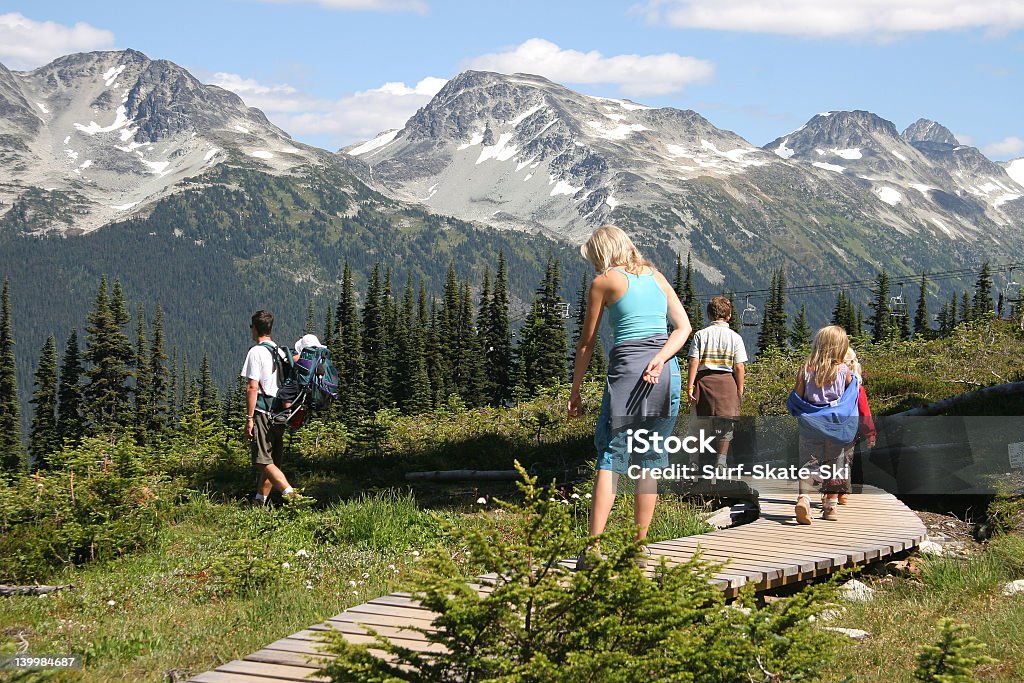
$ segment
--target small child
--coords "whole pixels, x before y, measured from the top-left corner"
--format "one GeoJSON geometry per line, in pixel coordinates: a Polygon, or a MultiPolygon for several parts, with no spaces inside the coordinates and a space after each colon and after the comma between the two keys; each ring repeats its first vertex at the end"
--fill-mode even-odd
{"type": "Polygon", "coordinates": [[[695,417],[692,428],[713,431],[717,437],[717,466],[726,467],[729,448],[734,432],[734,424],[739,415],[744,388],[745,363],[748,359],[742,338],[728,326],[732,316],[732,304],[726,296],[714,296],[705,308],[711,324],[693,335],[689,356],[688,393],[692,408],[690,413],[695,417]]]}
{"type": "Polygon", "coordinates": [[[851,447],[848,451],[850,460],[846,464],[851,477],[845,480],[843,492],[839,493],[837,501],[839,505],[847,505],[852,489],[852,474],[856,460],[860,457],[858,446],[862,441],[866,441],[869,448],[873,448],[876,443],[877,432],[867,397],[861,365],[854,349],[850,347],[844,359],[844,363],[849,367],[851,372],[860,382],[858,401],[859,422],[857,436],[851,447]]]}
{"type": "MultiPolygon", "coordinates": [[[[306,334],[298,340],[295,343],[292,359],[294,363],[302,365],[308,365],[308,361],[299,364],[303,349],[321,346],[320,341],[316,335],[310,334],[306,334]]],[[[286,390],[281,398],[283,409],[290,409],[293,403],[292,393],[286,390]]],[[[305,369],[310,370],[307,366],[305,369]]]]}
{"type": "MultiPolygon", "coordinates": [[[[836,415],[852,419],[857,417],[857,398],[846,391],[855,376],[844,361],[849,350],[848,336],[841,326],[831,325],[817,330],[810,355],[797,374],[792,396],[789,402],[790,412],[795,415],[808,415],[817,407],[833,407],[836,415]]],[[[802,428],[799,443],[801,467],[812,471],[825,466],[840,468],[849,463],[854,433],[845,432],[841,441],[802,428]]],[[[838,494],[845,492],[845,480],[832,478],[822,481],[822,520],[838,520],[836,509],[838,494]]],[[[797,523],[806,525],[811,524],[810,500],[807,494],[813,490],[813,480],[809,478],[799,481],[799,494],[795,508],[797,523]]]]}

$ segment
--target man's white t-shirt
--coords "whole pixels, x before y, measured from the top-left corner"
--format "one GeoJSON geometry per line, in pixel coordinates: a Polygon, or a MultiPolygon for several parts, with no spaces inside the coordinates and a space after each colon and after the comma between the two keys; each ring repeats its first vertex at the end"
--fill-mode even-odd
{"type": "Polygon", "coordinates": [[[259,380],[262,393],[270,397],[276,397],[278,390],[278,380],[274,362],[269,349],[264,346],[257,344],[248,350],[240,375],[247,380],[259,380]]]}

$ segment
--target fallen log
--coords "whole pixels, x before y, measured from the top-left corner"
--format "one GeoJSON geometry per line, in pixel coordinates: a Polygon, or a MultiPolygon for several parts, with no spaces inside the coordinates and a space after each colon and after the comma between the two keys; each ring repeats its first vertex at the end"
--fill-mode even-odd
{"type": "Polygon", "coordinates": [[[27,586],[5,585],[0,585],[0,596],[31,595],[43,595],[62,590],[72,589],[74,584],[67,584],[65,585],[56,585],[52,586],[42,585],[27,586]]]}
{"type": "Polygon", "coordinates": [[[1024,381],[997,385],[958,395],[932,403],[917,407],[888,417],[932,416],[941,414],[957,404],[964,401],[980,398],[989,398],[999,396],[1008,396],[1020,394],[1024,394],[1024,381]]]}
{"type": "Polygon", "coordinates": [[[426,471],[414,472],[405,473],[405,480],[410,481],[511,481],[517,480],[521,477],[516,470],[472,470],[463,469],[459,470],[426,471]]]}

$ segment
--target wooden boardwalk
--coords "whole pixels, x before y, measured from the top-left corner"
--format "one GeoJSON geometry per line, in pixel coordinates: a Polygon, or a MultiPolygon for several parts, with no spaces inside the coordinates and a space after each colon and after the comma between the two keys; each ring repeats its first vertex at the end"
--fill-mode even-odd
{"type": "MultiPolygon", "coordinates": [[[[795,484],[758,482],[750,482],[760,492],[760,517],[751,523],[719,531],[650,544],[652,555],[666,557],[670,563],[687,562],[699,548],[707,562],[728,562],[713,578],[726,594],[733,595],[745,584],[752,583],[760,591],[823,576],[842,568],[878,561],[919,545],[927,534],[921,519],[892,495],[870,487],[850,497],[850,504],[839,508],[839,521],[819,520],[820,507],[816,502],[811,509],[815,518],[811,526],[799,526],[792,515],[797,493],[795,484]]],[[[406,647],[427,651],[436,649],[421,634],[406,627],[429,628],[434,614],[423,608],[407,593],[396,592],[348,609],[322,623],[279,640],[242,659],[229,662],[189,680],[201,683],[267,683],[290,681],[326,680],[316,676],[317,662],[330,657],[319,653],[318,635],[326,629],[339,630],[352,643],[373,643],[360,624],[369,625],[386,637],[406,647]]]]}

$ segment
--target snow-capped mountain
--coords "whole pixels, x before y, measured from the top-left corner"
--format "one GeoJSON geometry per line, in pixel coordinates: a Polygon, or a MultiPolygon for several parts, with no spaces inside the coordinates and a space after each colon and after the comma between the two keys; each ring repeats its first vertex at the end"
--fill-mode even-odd
{"type": "Polygon", "coordinates": [[[260,111],[246,106],[237,95],[215,86],[203,85],[187,71],[170,62],[151,59],[134,50],[69,55],[30,72],[13,72],[0,65],[0,214],[12,209],[34,213],[33,231],[79,234],[131,214],[171,191],[182,182],[227,161],[279,174],[313,161],[330,162],[326,152],[294,142],[285,132],[272,125],[260,111]],[[47,214],[39,209],[49,197],[62,207],[47,214]],[[34,195],[30,206],[18,201],[28,193],[34,195]]]}
{"type": "Polygon", "coordinates": [[[974,148],[964,146],[943,126],[921,119],[901,135],[893,124],[869,112],[832,112],[815,116],[801,128],[759,149],[732,132],[720,129],[695,112],[582,95],[538,76],[467,71],[452,80],[403,127],[341,151],[367,164],[363,177],[401,198],[422,203],[434,211],[501,227],[539,230],[578,242],[595,226],[611,220],[640,232],[646,239],[692,253],[699,268],[713,283],[730,274],[749,282],[751,266],[765,262],[792,263],[796,271],[840,270],[861,276],[884,265],[907,273],[984,257],[996,258],[1011,245],[1022,246],[1021,229],[1024,224],[1024,186],[974,148]]]}
{"type": "Polygon", "coordinates": [[[699,177],[725,179],[754,167],[772,164],[776,158],[728,131],[718,129],[696,112],[653,108],[625,100],[585,96],[537,76],[518,74],[512,76],[470,71],[455,77],[399,131],[387,131],[373,140],[342,150],[364,161],[372,170],[372,177],[406,199],[422,202],[437,211],[502,227],[541,229],[576,240],[610,217],[617,206],[647,205],[684,190],[687,182],[699,177]]]}
{"type": "Polygon", "coordinates": [[[1024,187],[1024,157],[1010,161],[1004,164],[1005,171],[1013,180],[1023,187],[1024,187]]]}

